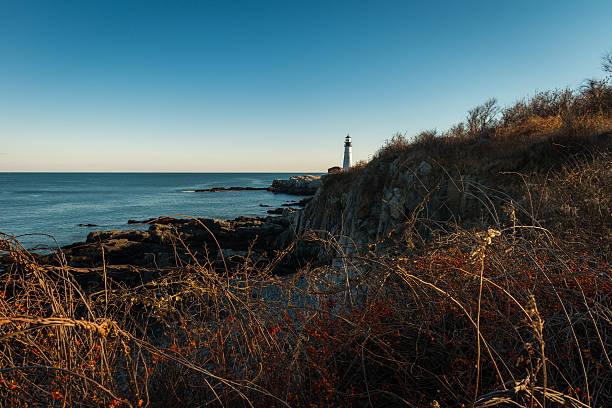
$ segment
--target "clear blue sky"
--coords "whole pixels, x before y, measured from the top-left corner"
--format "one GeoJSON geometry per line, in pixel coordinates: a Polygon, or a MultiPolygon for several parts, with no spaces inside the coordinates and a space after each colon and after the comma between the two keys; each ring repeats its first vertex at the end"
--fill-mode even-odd
{"type": "Polygon", "coordinates": [[[343,140],[348,130],[353,138],[354,159],[366,159],[395,132],[414,134],[426,128],[444,129],[463,119],[467,110],[493,96],[505,105],[539,90],[579,85],[584,78],[601,78],[600,57],[612,47],[612,1],[452,1],[367,1],[200,1],[56,1],[0,0],[0,171],[323,171],[342,162],[343,140]]]}

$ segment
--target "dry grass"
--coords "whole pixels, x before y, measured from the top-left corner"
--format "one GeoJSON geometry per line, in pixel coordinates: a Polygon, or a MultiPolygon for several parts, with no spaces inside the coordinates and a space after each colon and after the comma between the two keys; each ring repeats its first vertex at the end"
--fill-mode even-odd
{"type": "MultiPolygon", "coordinates": [[[[563,235],[519,220],[532,219],[536,213],[516,207],[505,223],[481,231],[447,230],[420,248],[375,256],[366,250],[346,257],[335,236],[323,243],[335,249],[341,266],[304,270],[288,278],[271,277],[265,265],[255,265],[248,260],[227,274],[197,263],[167,271],[157,280],[135,287],[121,286],[100,270],[105,286],[96,291],[77,285],[74,268],[43,266],[8,236],[0,238],[0,249],[12,259],[1,276],[0,329],[0,397],[7,406],[200,406],[208,404],[226,406],[433,406],[600,407],[612,405],[612,367],[610,356],[612,341],[612,275],[608,255],[597,246],[570,244],[563,235]]],[[[548,200],[573,200],[582,187],[574,178],[590,174],[593,185],[606,156],[570,166],[547,180],[556,195],[548,195],[548,200]]]]}
{"type": "Polygon", "coordinates": [[[391,162],[399,157],[428,156],[445,163],[447,167],[475,168],[482,165],[483,159],[490,161],[515,160],[520,164],[516,169],[505,168],[508,170],[518,170],[525,167],[522,159],[529,157],[531,161],[529,168],[544,170],[565,160],[571,154],[604,144],[609,147],[612,136],[612,88],[607,80],[598,81],[590,80],[577,90],[563,90],[538,93],[529,99],[519,101],[513,105],[502,109],[497,106],[494,98],[468,112],[465,122],[457,124],[447,131],[440,133],[435,130],[423,131],[411,139],[404,134],[395,134],[374,156],[373,161],[391,162]]]}

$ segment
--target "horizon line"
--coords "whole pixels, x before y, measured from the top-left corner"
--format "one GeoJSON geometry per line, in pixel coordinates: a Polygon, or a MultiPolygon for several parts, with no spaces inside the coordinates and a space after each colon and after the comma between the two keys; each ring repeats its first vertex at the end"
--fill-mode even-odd
{"type": "Polygon", "coordinates": [[[31,173],[40,174],[60,173],[75,174],[123,174],[127,173],[136,174],[169,174],[173,173],[178,174],[239,174],[244,173],[257,174],[280,173],[285,173],[289,174],[298,173],[328,173],[325,171],[51,171],[43,170],[39,171],[36,170],[32,171],[0,171],[0,174],[9,174],[20,173],[33,174],[31,173]]]}

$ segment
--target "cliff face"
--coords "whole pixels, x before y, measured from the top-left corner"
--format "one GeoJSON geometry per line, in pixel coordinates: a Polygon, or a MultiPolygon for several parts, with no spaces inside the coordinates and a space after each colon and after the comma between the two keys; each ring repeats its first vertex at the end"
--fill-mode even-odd
{"type": "Polygon", "coordinates": [[[322,185],[313,198],[304,209],[294,215],[293,224],[294,233],[284,239],[300,237],[309,231],[325,231],[338,238],[345,251],[354,252],[358,247],[377,242],[382,242],[418,219],[427,219],[434,222],[456,222],[464,225],[476,222],[491,221],[497,217],[498,197],[490,198],[495,194],[486,187],[490,182],[483,177],[442,168],[437,162],[429,158],[416,156],[411,158],[400,157],[390,161],[377,160],[370,162],[367,166],[344,173],[325,176],[322,185]]]}

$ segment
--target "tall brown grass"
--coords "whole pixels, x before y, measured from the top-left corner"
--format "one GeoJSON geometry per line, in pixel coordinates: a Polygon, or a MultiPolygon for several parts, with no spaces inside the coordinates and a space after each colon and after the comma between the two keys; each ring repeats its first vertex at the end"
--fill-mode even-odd
{"type": "Polygon", "coordinates": [[[540,208],[509,200],[506,217],[497,224],[470,231],[457,227],[438,231],[435,238],[409,250],[399,242],[394,250],[374,256],[367,246],[348,256],[334,236],[323,243],[336,251],[337,266],[304,269],[289,277],[274,277],[266,265],[246,259],[232,271],[217,271],[193,258],[191,264],[165,271],[154,281],[130,287],[115,281],[106,267],[94,272],[68,267],[42,265],[10,236],[0,237],[0,249],[9,259],[1,272],[0,327],[0,398],[6,406],[346,406],[603,407],[612,405],[612,326],[610,253],[602,246],[589,244],[587,231],[600,229],[609,234],[610,203],[606,188],[592,189],[609,170],[605,153],[570,165],[545,179],[526,180],[535,193],[531,198],[558,212],[581,197],[594,201],[570,214],[577,222],[568,236],[566,219],[555,212],[562,223],[558,229],[545,229],[538,221],[540,208]],[[83,273],[98,273],[98,287],[78,284],[83,273]],[[601,211],[601,218],[590,223],[580,222],[601,211]],[[590,180],[586,185],[576,179],[590,180]]]}

